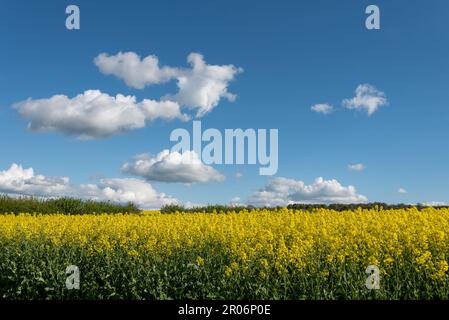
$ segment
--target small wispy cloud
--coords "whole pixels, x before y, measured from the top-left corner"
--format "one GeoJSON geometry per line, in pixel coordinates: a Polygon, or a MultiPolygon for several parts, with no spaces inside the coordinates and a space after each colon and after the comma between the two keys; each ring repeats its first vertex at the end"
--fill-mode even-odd
{"type": "Polygon", "coordinates": [[[240,197],[237,196],[232,198],[229,204],[231,206],[243,206],[244,204],[242,202],[240,197]]]}
{"type": "Polygon", "coordinates": [[[421,205],[433,207],[442,206],[448,206],[448,203],[447,202],[437,201],[429,201],[427,202],[421,203],[421,205]]]}
{"type": "Polygon", "coordinates": [[[398,189],[398,193],[402,194],[406,194],[407,192],[407,190],[401,187],[401,188],[398,189]]]}
{"type": "Polygon", "coordinates": [[[355,164],[350,164],[348,165],[348,169],[352,171],[363,171],[365,169],[365,165],[361,163],[357,163],[355,164]]]}
{"type": "Polygon", "coordinates": [[[373,86],[369,84],[362,84],[357,87],[355,92],[356,96],[350,99],[344,99],[342,103],[343,106],[348,109],[362,110],[366,111],[368,115],[372,115],[375,112],[382,106],[388,105],[388,101],[384,92],[380,91],[373,86]]]}
{"type": "Polygon", "coordinates": [[[332,105],[325,103],[323,104],[316,104],[311,107],[311,110],[315,112],[324,114],[326,115],[331,113],[334,111],[334,107],[332,105]]]}

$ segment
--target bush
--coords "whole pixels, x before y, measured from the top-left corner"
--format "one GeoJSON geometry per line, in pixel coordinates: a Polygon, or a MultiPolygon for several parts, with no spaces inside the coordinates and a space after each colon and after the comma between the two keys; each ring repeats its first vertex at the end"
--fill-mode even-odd
{"type": "Polygon", "coordinates": [[[196,212],[211,213],[219,213],[240,212],[246,210],[251,210],[255,208],[252,206],[235,206],[215,205],[199,206],[190,208],[186,208],[180,205],[165,205],[160,210],[161,213],[172,213],[179,212],[192,213],[196,212]]]}
{"type": "MultiPolygon", "coordinates": [[[[378,202],[374,202],[372,203],[337,204],[305,204],[297,203],[288,205],[287,209],[307,211],[312,211],[318,209],[325,209],[337,211],[353,211],[359,209],[390,210],[394,210],[416,208],[420,210],[430,206],[422,204],[413,205],[403,204],[389,204],[378,202]]],[[[167,214],[179,212],[190,213],[200,212],[203,213],[219,213],[240,212],[245,210],[250,211],[256,208],[252,206],[236,206],[214,205],[201,206],[189,208],[186,208],[180,205],[166,205],[161,208],[160,212],[167,214]]],[[[449,208],[449,206],[433,206],[434,208],[439,209],[449,208]]],[[[280,209],[283,207],[265,207],[265,209],[280,209]]]]}
{"type": "Polygon", "coordinates": [[[139,213],[140,211],[138,207],[131,202],[125,205],[110,203],[112,202],[104,202],[71,198],[45,199],[30,197],[12,197],[4,195],[0,197],[0,213],[11,213],[15,214],[24,213],[31,213],[50,214],[55,213],[70,214],[77,215],[75,214],[110,213],[139,213]]]}
{"type": "MultiPolygon", "coordinates": [[[[374,203],[336,204],[303,204],[297,203],[288,205],[287,208],[290,209],[307,211],[311,211],[315,209],[328,209],[338,211],[357,210],[358,208],[363,209],[388,210],[394,210],[416,208],[420,210],[429,206],[421,204],[414,205],[404,204],[388,204],[380,202],[372,202],[374,203]]],[[[432,206],[438,209],[448,208],[448,206],[432,206]]]]}

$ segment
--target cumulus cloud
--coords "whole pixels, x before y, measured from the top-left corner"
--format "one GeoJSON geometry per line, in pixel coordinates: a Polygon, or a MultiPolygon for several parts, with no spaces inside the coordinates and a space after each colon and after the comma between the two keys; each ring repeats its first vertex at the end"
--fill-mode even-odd
{"type": "Polygon", "coordinates": [[[365,165],[361,163],[355,163],[357,164],[352,164],[348,165],[348,169],[354,171],[363,171],[365,169],[365,165]]]}
{"type": "Polygon", "coordinates": [[[184,208],[189,209],[199,208],[207,206],[207,205],[203,203],[199,203],[187,201],[182,204],[184,208]]]}
{"type": "Polygon", "coordinates": [[[407,193],[407,190],[401,187],[401,188],[398,189],[398,193],[405,194],[407,193]]]}
{"type": "Polygon", "coordinates": [[[171,152],[168,150],[164,150],[155,156],[147,154],[139,155],[129,162],[126,162],[122,167],[122,172],[130,174],[144,178],[149,181],[173,182],[190,183],[204,183],[214,181],[222,181],[226,178],[213,168],[202,163],[197,154],[193,151],[187,151],[183,153],[175,152],[171,152]]]}
{"type": "Polygon", "coordinates": [[[350,99],[344,99],[342,103],[344,107],[350,109],[361,110],[365,110],[369,116],[378,110],[379,107],[387,105],[388,103],[387,99],[384,93],[378,90],[373,86],[369,84],[362,84],[357,87],[355,92],[356,96],[350,99]]]}
{"type": "Polygon", "coordinates": [[[157,191],[148,183],[144,181],[136,179],[100,179],[99,184],[83,184],[77,185],[71,184],[68,177],[47,177],[43,175],[35,174],[33,168],[28,168],[24,169],[21,165],[12,164],[10,168],[0,172],[0,193],[50,198],[65,197],[65,196],[102,201],[109,201],[117,203],[125,203],[130,201],[143,208],[158,208],[166,204],[178,203],[178,200],[157,191]]]}
{"type": "Polygon", "coordinates": [[[284,178],[275,178],[270,180],[268,184],[249,197],[248,203],[252,205],[260,207],[267,206],[285,206],[292,203],[364,203],[368,201],[367,197],[358,194],[355,188],[350,185],[346,187],[341,185],[336,179],[329,180],[325,180],[319,176],[311,185],[306,185],[303,181],[284,178]]]}
{"type": "Polygon", "coordinates": [[[35,175],[33,168],[23,169],[23,167],[13,163],[8,170],[0,171],[0,192],[5,193],[21,194],[28,195],[43,196],[53,194],[64,194],[69,191],[69,179],[66,177],[48,177],[41,175],[35,175]]]}
{"type": "Polygon", "coordinates": [[[188,61],[191,66],[191,70],[184,70],[178,77],[178,84],[179,92],[172,98],[177,102],[190,108],[197,110],[197,116],[200,117],[209,112],[218,105],[220,99],[224,98],[232,102],[236,99],[236,95],[228,91],[228,84],[243,70],[232,65],[208,65],[201,54],[195,53],[191,53],[188,57],[188,61]]]}
{"type": "Polygon", "coordinates": [[[94,60],[95,64],[104,75],[113,75],[125,81],[128,86],[133,88],[142,89],[147,85],[164,83],[171,80],[179,74],[179,69],[166,66],[160,67],[158,56],[150,55],[141,60],[140,56],[133,52],[120,52],[117,54],[112,56],[105,53],[98,55],[94,60]]]}
{"type": "Polygon", "coordinates": [[[429,202],[419,203],[422,205],[432,207],[444,206],[448,206],[449,204],[447,202],[437,201],[427,201],[429,202]]]}
{"type": "Polygon", "coordinates": [[[13,105],[20,112],[21,116],[29,120],[28,128],[32,131],[44,132],[55,131],[82,139],[89,139],[105,137],[135,129],[144,127],[147,121],[152,121],[158,119],[170,120],[175,119],[188,120],[187,116],[181,113],[179,104],[172,101],[158,101],[146,99],[136,103],[136,97],[123,95],[111,96],[98,90],[89,90],[72,98],[62,95],[56,95],[47,99],[30,99],[13,105]]]}
{"type": "Polygon", "coordinates": [[[115,55],[110,55],[103,53],[96,57],[94,61],[101,72],[107,75],[113,75],[125,81],[128,86],[143,90],[145,86],[167,82],[173,79],[177,80],[178,91],[176,94],[166,95],[165,98],[176,102],[191,109],[196,110],[197,117],[201,117],[216,107],[222,98],[232,101],[236,99],[236,95],[228,91],[229,84],[242,69],[231,65],[210,65],[205,62],[203,55],[196,53],[189,54],[187,58],[190,68],[177,68],[165,66],[160,67],[158,58],[154,55],[150,55],[142,59],[134,52],[121,52],[115,55]]]}
{"type": "Polygon", "coordinates": [[[326,104],[316,104],[311,107],[311,110],[315,112],[325,114],[325,115],[328,114],[332,113],[334,111],[334,107],[331,105],[324,103],[326,104]]]}
{"type": "Polygon", "coordinates": [[[240,197],[236,196],[237,197],[233,197],[229,203],[230,206],[235,207],[240,206],[244,206],[244,204],[242,202],[240,197]]]}
{"type": "Polygon", "coordinates": [[[187,58],[190,68],[177,68],[166,66],[160,66],[158,58],[152,54],[142,59],[134,52],[121,52],[115,55],[101,54],[95,58],[94,62],[102,73],[108,75],[113,75],[125,81],[128,86],[143,89],[146,85],[159,84],[173,80],[177,80],[178,92],[174,94],[167,94],[159,100],[145,99],[140,102],[136,101],[136,97],[118,94],[114,97],[97,90],[88,90],[72,98],[62,94],[42,99],[28,99],[13,105],[25,119],[29,120],[28,128],[32,131],[43,132],[53,131],[76,137],[80,139],[91,139],[105,137],[144,127],[146,123],[158,119],[170,120],[179,119],[185,121],[191,118],[180,110],[184,108],[196,112],[196,116],[200,117],[211,111],[223,98],[233,102],[236,96],[228,91],[229,84],[242,69],[236,67],[232,65],[210,65],[206,63],[202,55],[197,53],[191,53],[187,58]]]}
{"type": "Polygon", "coordinates": [[[164,205],[178,203],[179,201],[163,193],[158,192],[147,182],[137,179],[119,179],[101,179],[99,185],[91,184],[82,185],[79,187],[80,193],[80,197],[98,200],[103,200],[121,203],[133,202],[140,207],[145,208],[159,208],[164,205]]]}

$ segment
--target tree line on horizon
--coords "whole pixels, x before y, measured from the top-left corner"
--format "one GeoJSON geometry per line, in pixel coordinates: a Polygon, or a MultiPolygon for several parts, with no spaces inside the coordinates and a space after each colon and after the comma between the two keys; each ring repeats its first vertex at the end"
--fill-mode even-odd
{"type": "Polygon", "coordinates": [[[0,195],[0,214],[18,214],[22,213],[39,214],[65,214],[69,215],[90,214],[98,214],[107,213],[111,214],[124,213],[138,213],[141,211],[134,203],[121,204],[117,204],[110,202],[103,201],[85,200],[74,198],[65,197],[61,198],[49,199],[22,196],[20,197],[13,197],[6,195],[0,195]]]}
{"type": "MultiPolygon", "coordinates": [[[[51,199],[24,196],[14,197],[7,195],[0,195],[0,214],[38,213],[39,214],[66,214],[70,215],[85,214],[113,214],[124,213],[134,214],[143,212],[138,206],[131,202],[124,204],[120,204],[104,201],[85,200],[67,197],[51,199]]],[[[387,210],[416,208],[419,210],[429,207],[440,209],[449,207],[444,205],[432,206],[421,204],[389,204],[381,202],[371,202],[373,203],[331,204],[310,204],[298,203],[287,205],[287,209],[307,211],[312,211],[318,209],[327,209],[337,211],[342,211],[362,209],[387,210]]],[[[256,209],[256,207],[249,205],[210,205],[191,207],[187,207],[177,204],[164,206],[160,209],[160,213],[167,214],[179,212],[192,213],[196,212],[209,213],[223,213],[249,211],[256,209]]],[[[281,209],[286,207],[278,206],[276,207],[263,207],[266,209],[281,209]]]]}
{"type": "MultiPolygon", "coordinates": [[[[325,209],[337,211],[353,211],[359,209],[390,210],[405,209],[416,208],[420,210],[428,207],[432,207],[438,209],[449,208],[449,206],[440,205],[436,206],[432,206],[423,204],[418,204],[414,205],[410,204],[389,204],[381,202],[373,202],[371,203],[362,203],[340,204],[337,203],[333,204],[311,204],[297,203],[289,205],[285,208],[289,209],[307,211],[312,211],[318,209],[325,209]]],[[[238,206],[226,205],[210,205],[187,208],[181,205],[167,205],[160,208],[161,213],[190,212],[216,213],[225,212],[237,212],[245,210],[249,211],[257,208],[249,204],[246,206],[242,205],[238,206]]],[[[274,207],[262,207],[268,209],[281,209],[286,207],[279,206],[274,207]]]]}

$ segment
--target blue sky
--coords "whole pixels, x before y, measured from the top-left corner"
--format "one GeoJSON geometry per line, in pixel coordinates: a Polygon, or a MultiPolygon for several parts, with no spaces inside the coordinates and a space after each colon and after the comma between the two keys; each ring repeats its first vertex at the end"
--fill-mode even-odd
{"type": "Polygon", "coordinates": [[[368,201],[401,202],[449,202],[449,131],[448,88],[449,80],[449,3],[445,1],[215,1],[77,1],[81,14],[81,30],[65,29],[65,8],[71,2],[59,1],[1,1],[0,35],[3,45],[0,55],[0,173],[0,192],[52,196],[51,188],[44,189],[33,177],[43,175],[46,186],[56,177],[69,177],[71,189],[83,196],[90,194],[84,189],[80,191],[78,185],[95,184],[100,189],[93,193],[96,197],[109,187],[118,195],[127,191],[119,182],[130,178],[144,180],[159,195],[164,194],[184,202],[202,203],[228,203],[235,197],[244,203],[266,195],[284,201],[325,201],[354,199],[353,195],[363,195],[368,201]],[[186,58],[191,52],[201,53],[207,64],[220,66],[231,65],[244,70],[227,83],[227,90],[238,96],[233,102],[221,97],[217,106],[200,119],[205,128],[275,128],[279,130],[279,169],[275,177],[260,176],[255,165],[214,165],[213,169],[226,177],[224,181],[212,181],[205,183],[171,183],[122,172],[120,167],[141,153],[157,154],[173,145],[169,140],[170,131],[177,128],[192,129],[192,121],[156,119],[143,127],[97,139],[81,140],[56,130],[34,132],[26,129],[30,119],[21,115],[12,105],[27,99],[47,99],[59,93],[71,98],[88,90],[98,90],[111,96],[119,94],[135,96],[137,101],[160,98],[177,92],[176,80],[139,89],[132,88],[116,76],[102,74],[93,59],[103,52],[113,56],[120,52],[133,52],[143,58],[149,55],[158,56],[160,65],[189,69],[186,58]],[[345,108],[341,101],[355,97],[356,87],[368,83],[385,94],[388,105],[379,107],[370,117],[365,111],[345,108]],[[381,30],[365,29],[365,8],[370,4],[378,4],[381,14],[381,30]],[[323,103],[331,104],[335,110],[329,114],[313,112],[311,106],[323,103]],[[33,176],[10,171],[12,163],[34,170],[33,176]],[[347,165],[364,164],[362,171],[350,170],[347,165]],[[284,183],[290,187],[288,191],[277,189],[284,183]],[[326,183],[312,184],[320,176],[326,183]],[[351,185],[355,187],[356,192],[346,189],[351,185]],[[114,182],[100,180],[115,178],[114,182]]]}

